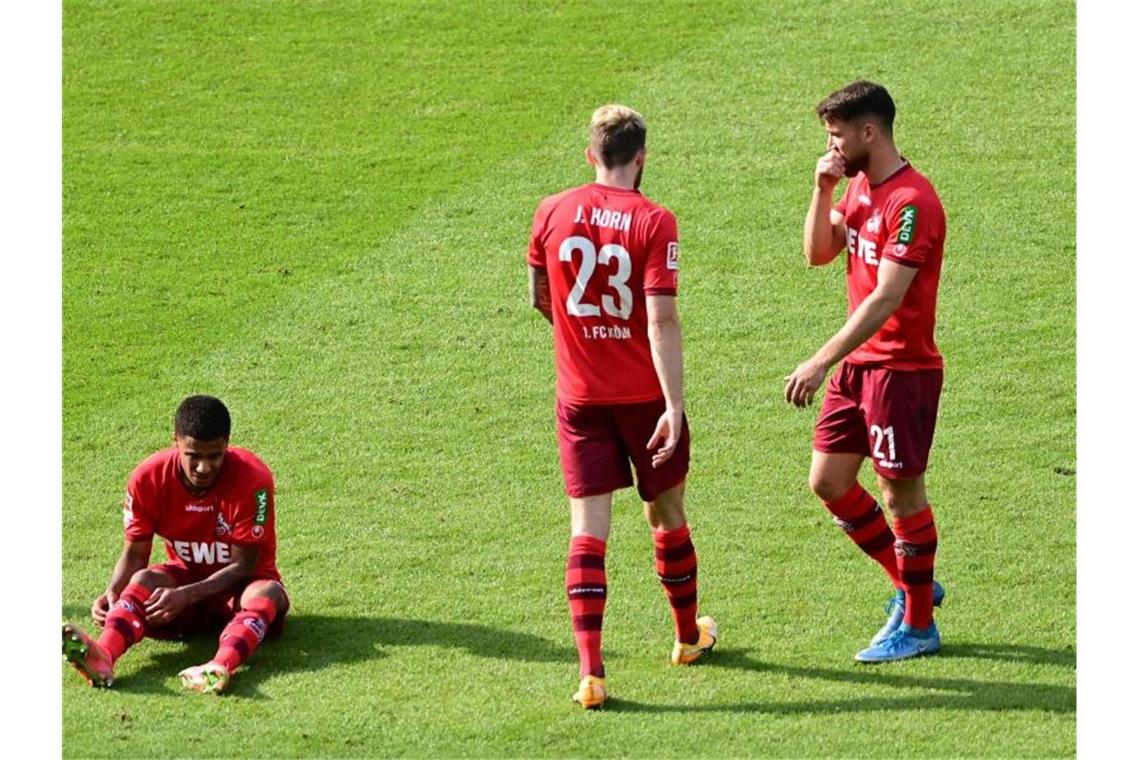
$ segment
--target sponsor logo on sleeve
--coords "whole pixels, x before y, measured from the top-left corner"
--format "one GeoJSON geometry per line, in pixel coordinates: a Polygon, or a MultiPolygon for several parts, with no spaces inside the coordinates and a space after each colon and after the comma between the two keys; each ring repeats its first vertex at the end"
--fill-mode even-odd
{"type": "Polygon", "coordinates": [[[268,516],[268,493],[267,489],[263,488],[255,492],[254,496],[256,507],[256,511],[255,524],[262,525],[266,523],[268,516]]]}
{"type": "Polygon", "coordinates": [[[669,270],[679,270],[679,244],[676,242],[669,242],[667,248],[667,254],[666,265],[669,270]]]}
{"type": "Polygon", "coordinates": [[[917,219],[917,207],[913,205],[907,205],[900,211],[900,225],[897,240],[898,243],[909,244],[913,242],[914,235],[917,219]]]}
{"type": "Polygon", "coordinates": [[[252,536],[256,539],[261,539],[264,535],[264,529],[262,525],[255,524],[252,528],[251,531],[252,536]]]}
{"type": "Polygon", "coordinates": [[[893,252],[896,257],[902,257],[906,255],[908,248],[905,244],[899,243],[894,246],[893,252]]]}

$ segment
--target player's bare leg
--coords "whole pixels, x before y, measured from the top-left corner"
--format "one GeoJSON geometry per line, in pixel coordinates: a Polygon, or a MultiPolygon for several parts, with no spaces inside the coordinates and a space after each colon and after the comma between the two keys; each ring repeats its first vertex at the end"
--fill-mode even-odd
{"type": "Polygon", "coordinates": [[[897,565],[902,585],[902,600],[896,596],[888,623],[872,641],[871,646],[855,655],[857,660],[863,662],[882,662],[935,653],[940,650],[940,636],[933,618],[933,607],[941,604],[944,593],[940,585],[934,581],[934,563],[937,546],[937,533],[932,512],[926,494],[923,476],[906,479],[891,479],[879,475],[879,482],[885,504],[893,516],[897,565]],[[888,632],[893,623],[896,628],[888,632]]]}
{"type": "Polygon", "coordinates": [[[813,450],[809,478],[809,486],[814,494],[825,503],[838,501],[856,484],[859,471],[865,458],[862,454],[844,453],[830,453],[813,450]]]}
{"type": "Polygon", "coordinates": [[[277,580],[262,579],[250,582],[243,591],[239,600],[240,610],[226,626],[219,639],[219,649],[212,659],[201,665],[185,669],[178,674],[185,689],[202,693],[221,693],[227,688],[234,672],[257,648],[273,623],[285,615],[290,603],[284,588],[277,580]]]}
{"type": "Polygon", "coordinates": [[[160,570],[148,568],[135,573],[107,614],[103,631],[96,641],[76,624],[66,623],[62,630],[62,648],[64,656],[92,687],[108,687],[112,685],[114,664],[131,646],[143,639],[146,623],[144,605],[156,588],[176,586],[176,580],[160,570]]]}
{"type": "Polygon", "coordinates": [[[716,621],[709,616],[697,618],[697,557],[692,542],[683,505],[685,485],[684,481],[658,495],[653,501],[644,502],[644,511],[647,522],[653,530],[656,570],[670,605],[675,624],[676,637],[671,657],[673,665],[685,665],[696,661],[716,644],[718,629],[716,621]]]}
{"type": "Polygon", "coordinates": [[[567,562],[565,580],[575,639],[580,661],[580,684],[572,699],[587,709],[598,709],[604,704],[606,697],[605,672],[601,654],[601,634],[607,590],[605,566],[605,550],[611,523],[612,505],[612,493],[570,499],[571,539],[567,562]]]}

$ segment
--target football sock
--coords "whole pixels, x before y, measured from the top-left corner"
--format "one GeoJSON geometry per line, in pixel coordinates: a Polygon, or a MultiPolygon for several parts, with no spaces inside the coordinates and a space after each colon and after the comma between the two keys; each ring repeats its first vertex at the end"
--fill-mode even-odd
{"type": "Polygon", "coordinates": [[[918,513],[905,517],[895,517],[894,523],[897,539],[895,546],[898,567],[906,597],[904,623],[913,628],[925,628],[930,626],[933,619],[933,581],[935,558],[937,546],[937,533],[933,514],[929,505],[918,513]]]}
{"type": "Polygon", "coordinates": [[[895,538],[879,506],[866,490],[857,481],[843,496],[834,501],[824,501],[824,505],[833,516],[836,523],[861,550],[881,565],[897,589],[903,587],[895,551],[895,538]]]}
{"type": "Polygon", "coordinates": [[[142,640],[145,632],[145,604],[153,592],[140,584],[131,583],[125,587],[106,616],[103,631],[97,641],[107,652],[113,661],[118,660],[128,648],[142,640]]]}
{"type": "Polygon", "coordinates": [[[580,664],[580,678],[589,675],[604,678],[605,674],[601,653],[601,635],[607,590],[605,567],[605,542],[592,536],[579,535],[572,537],[569,549],[565,578],[566,589],[580,664]]]}
{"type": "Polygon", "coordinates": [[[273,600],[267,597],[255,597],[247,602],[224,628],[219,639],[219,649],[211,660],[226,668],[231,674],[256,650],[277,615],[277,609],[273,600]]]}
{"type": "Polygon", "coordinates": [[[700,633],[696,623],[697,607],[697,558],[691,539],[689,526],[683,525],[675,530],[653,530],[657,574],[663,586],[671,608],[676,630],[677,640],[687,644],[698,643],[700,633]]]}

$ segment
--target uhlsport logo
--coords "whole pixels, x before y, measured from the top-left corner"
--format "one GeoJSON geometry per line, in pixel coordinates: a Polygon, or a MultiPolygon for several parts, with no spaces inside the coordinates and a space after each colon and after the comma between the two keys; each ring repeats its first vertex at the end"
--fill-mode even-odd
{"type": "Polygon", "coordinates": [[[900,213],[900,226],[897,238],[898,243],[908,244],[912,243],[917,219],[917,207],[913,205],[904,206],[900,213]]]}
{"type": "Polygon", "coordinates": [[[268,490],[263,488],[256,491],[254,495],[256,506],[256,511],[255,524],[262,525],[267,521],[268,511],[268,490]]]}

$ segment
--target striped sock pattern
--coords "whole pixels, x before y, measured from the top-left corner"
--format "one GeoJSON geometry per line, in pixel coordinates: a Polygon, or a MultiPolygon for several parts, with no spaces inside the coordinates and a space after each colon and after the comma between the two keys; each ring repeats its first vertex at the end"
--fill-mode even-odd
{"type": "Polygon", "coordinates": [[[219,648],[212,660],[226,668],[231,674],[256,650],[277,615],[276,606],[272,600],[266,597],[256,597],[247,603],[224,628],[219,640],[219,648]]]}
{"type": "Polygon", "coordinates": [[[604,678],[605,674],[601,651],[601,641],[603,618],[607,592],[605,565],[605,542],[592,536],[580,535],[572,537],[568,555],[565,579],[566,590],[580,664],[580,678],[589,675],[604,678]]]}
{"type": "Polygon", "coordinates": [[[696,623],[697,611],[697,557],[691,539],[689,527],[684,525],[674,530],[654,530],[653,535],[655,549],[656,571],[663,586],[672,611],[678,641],[688,644],[695,644],[699,639],[700,633],[696,623]]]}
{"type": "Polygon", "coordinates": [[[932,510],[929,505],[917,514],[894,519],[895,532],[897,537],[895,545],[897,564],[906,597],[904,623],[911,627],[920,629],[929,627],[933,620],[933,587],[935,558],[937,547],[937,532],[932,510]]]}
{"type": "Polygon", "coordinates": [[[888,525],[881,509],[874,499],[859,483],[855,483],[847,493],[835,501],[825,501],[824,505],[833,516],[836,523],[863,552],[880,564],[887,573],[897,589],[903,587],[895,551],[895,536],[888,525]]]}
{"type": "Polygon", "coordinates": [[[129,647],[142,640],[145,633],[145,614],[144,605],[151,595],[152,591],[139,584],[131,583],[125,587],[108,613],[104,624],[104,628],[97,642],[107,651],[113,661],[119,659],[129,647]]]}

